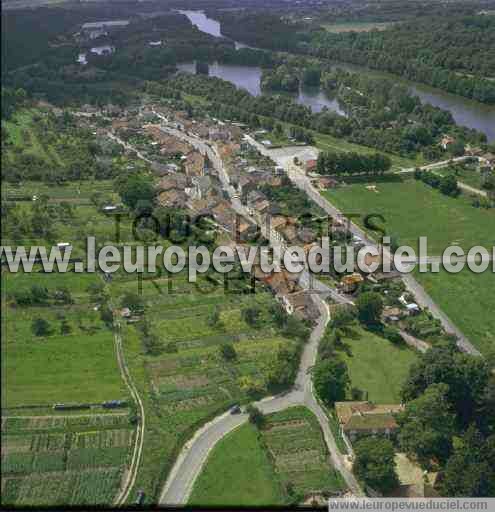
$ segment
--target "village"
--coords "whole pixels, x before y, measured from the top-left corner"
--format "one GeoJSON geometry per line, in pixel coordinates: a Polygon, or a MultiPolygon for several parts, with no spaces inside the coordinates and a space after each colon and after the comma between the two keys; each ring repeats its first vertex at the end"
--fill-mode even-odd
{"type": "MultiPolygon", "coordinates": [[[[287,246],[300,245],[306,253],[317,243],[322,233],[321,224],[310,221],[325,213],[300,196],[302,192],[293,186],[284,168],[261,154],[252,140],[270,148],[264,129],[246,135],[246,125],[210,118],[194,120],[184,111],[176,111],[168,107],[147,105],[134,110],[109,107],[99,110],[88,107],[75,114],[82,124],[94,130],[96,136],[106,138],[123,146],[128,157],[140,159],[149,165],[156,179],[157,201],[162,207],[186,210],[194,216],[207,216],[213,220],[218,234],[217,241],[247,248],[259,238],[260,233],[287,246]],[[233,199],[229,195],[218,171],[206,152],[202,152],[188,140],[200,140],[220,158],[233,191],[233,199]],[[238,208],[233,207],[232,200],[240,202],[238,208]],[[239,215],[239,211],[246,212],[246,216],[239,215]]],[[[420,352],[424,352],[440,341],[452,338],[426,308],[421,307],[396,272],[351,273],[338,275],[334,272],[311,277],[322,283],[313,290],[302,282],[301,276],[283,269],[279,272],[263,273],[257,260],[254,267],[254,278],[269,289],[288,314],[310,323],[318,320],[320,312],[314,301],[314,293],[322,293],[331,311],[353,306],[361,294],[371,291],[379,293],[385,303],[381,317],[384,327],[384,335],[393,343],[403,343],[420,352]]],[[[359,400],[335,403],[335,411],[340,435],[347,448],[349,468],[353,457],[353,442],[365,436],[382,436],[394,438],[397,428],[395,414],[403,410],[403,405],[399,403],[377,405],[361,396],[359,400]]],[[[310,148],[297,149],[297,166],[308,176],[315,187],[320,190],[342,186],[335,177],[318,175],[314,172],[317,154],[310,148]]],[[[406,496],[435,495],[435,473],[425,475],[401,454],[408,475],[415,474],[416,480],[401,485],[400,494],[406,496]]],[[[366,244],[363,239],[348,232],[346,219],[334,218],[328,228],[334,244],[349,243],[358,249],[366,244]]],[[[481,168],[493,166],[494,157],[488,154],[477,155],[475,150],[468,148],[465,156],[478,158],[481,168]]],[[[131,322],[130,310],[123,310],[122,316],[131,322]]],[[[106,205],[107,211],[118,206],[106,205]]],[[[378,260],[369,257],[368,264],[378,260]]]]}

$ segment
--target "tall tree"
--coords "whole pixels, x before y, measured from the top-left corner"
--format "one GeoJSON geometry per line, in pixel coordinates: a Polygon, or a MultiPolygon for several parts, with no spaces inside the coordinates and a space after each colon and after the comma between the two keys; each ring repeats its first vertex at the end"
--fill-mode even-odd
{"type": "Polygon", "coordinates": [[[337,359],[323,360],[314,367],[313,380],[316,391],[321,399],[328,404],[333,404],[334,402],[344,400],[350,384],[350,380],[347,367],[344,361],[337,359]]]}
{"type": "Polygon", "coordinates": [[[434,384],[427,388],[423,395],[407,404],[404,412],[398,414],[397,419],[399,430],[398,438],[401,449],[412,456],[416,456],[420,463],[427,467],[435,460],[445,462],[450,454],[452,446],[452,437],[456,431],[455,424],[455,416],[447,397],[449,389],[446,384],[434,384]]]}
{"type": "Polygon", "coordinates": [[[353,467],[356,476],[372,488],[383,493],[387,493],[393,489],[398,485],[398,479],[395,468],[395,450],[393,444],[388,439],[378,439],[369,437],[360,440],[356,443],[354,448],[355,454],[355,461],[353,467]]]}

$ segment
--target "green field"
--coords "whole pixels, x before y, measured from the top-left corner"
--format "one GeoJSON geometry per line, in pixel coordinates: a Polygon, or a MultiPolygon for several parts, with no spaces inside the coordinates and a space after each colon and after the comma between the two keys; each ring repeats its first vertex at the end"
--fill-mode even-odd
{"type": "MultiPolygon", "coordinates": [[[[467,249],[476,245],[481,245],[489,249],[495,244],[495,234],[493,228],[495,220],[495,211],[474,208],[467,197],[450,198],[422,183],[411,179],[400,182],[376,182],[378,192],[367,190],[366,183],[352,184],[322,194],[346,213],[358,213],[363,216],[370,213],[381,213],[386,219],[385,228],[388,234],[397,236],[400,244],[416,247],[419,236],[428,236],[429,255],[440,255],[445,248],[452,244],[458,244],[467,249]]],[[[493,346],[495,339],[495,321],[492,313],[495,309],[494,274],[488,271],[482,274],[475,274],[467,269],[455,275],[444,272],[437,274],[416,272],[416,276],[438,304],[445,312],[463,331],[478,348],[483,351],[493,346]]],[[[356,221],[362,224],[362,217],[356,221]]]]}
{"type": "Polygon", "coordinates": [[[2,402],[4,408],[26,405],[48,405],[60,402],[76,402],[91,403],[123,398],[127,395],[117,364],[114,348],[113,333],[105,326],[87,295],[86,286],[101,279],[96,275],[68,273],[64,274],[17,273],[2,275],[2,289],[7,298],[3,301],[2,372],[2,402]],[[19,307],[9,298],[12,293],[29,288],[36,283],[52,292],[62,285],[70,289],[74,304],[60,305],[50,301],[45,305],[19,307]],[[50,335],[38,337],[33,334],[31,325],[34,318],[42,318],[48,321],[53,331],[50,335]],[[62,319],[68,322],[72,331],[68,334],[60,334],[62,319]]]}
{"type": "Polygon", "coordinates": [[[211,505],[224,506],[232,505],[251,506],[293,504],[300,503],[312,493],[331,494],[338,493],[345,489],[345,485],[340,475],[332,468],[320,428],[314,415],[305,407],[294,407],[284,411],[268,415],[266,424],[260,431],[248,424],[237,429],[220,442],[212,451],[203,470],[195,484],[189,504],[205,506],[211,505]]]}
{"type": "Polygon", "coordinates": [[[255,506],[282,505],[284,501],[283,492],[274,468],[263,448],[257,428],[248,423],[238,428],[228,435],[217,444],[211,453],[204,468],[195,484],[188,506],[255,506]]]}
{"type": "Polygon", "coordinates": [[[120,486],[120,481],[130,453],[133,436],[133,432],[126,411],[120,413],[99,415],[83,414],[68,416],[2,416],[2,506],[38,506],[89,505],[108,504],[112,502],[120,486]]]}
{"type": "Polygon", "coordinates": [[[312,493],[328,495],[338,494],[346,490],[346,486],[340,474],[332,466],[324,439],[318,422],[313,413],[304,407],[293,407],[280,412],[269,415],[267,423],[262,432],[263,442],[270,455],[283,486],[286,491],[291,487],[293,489],[288,498],[297,502],[312,493]]]}
{"type": "Polygon", "coordinates": [[[476,244],[491,247],[495,242],[495,234],[492,228],[495,218],[495,211],[479,209],[472,207],[469,200],[462,196],[458,198],[447,197],[423,183],[412,179],[407,180],[395,182],[372,182],[377,188],[377,192],[369,190],[365,187],[371,183],[359,183],[347,185],[335,190],[326,191],[322,194],[343,211],[356,213],[362,216],[373,213],[383,214],[386,222],[384,226],[388,234],[397,235],[401,244],[416,248],[420,236],[428,236],[429,255],[440,255],[447,246],[457,244],[468,249],[476,244]]]}
{"type": "Polygon", "coordinates": [[[434,300],[441,306],[443,310],[482,353],[487,354],[495,348],[495,297],[495,273],[488,271],[482,274],[475,274],[468,270],[455,274],[450,274],[443,270],[437,274],[429,273],[416,273],[415,276],[434,300]]]}
{"type": "Polygon", "coordinates": [[[368,393],[366,398],[375,403],[391,404],[400,403],[400,391],[403,383],[407,378],[410,366],[418,359],[415,352],[404,345],[394,345],[389,341],[359,327],[353,330],[352,335],[343,338],[347,350],[341,352],[343,360],[347,363],[352,386],[368,393]]]}
{"type": "Polygon", "coordinates": [[[476,167],[465,167],[461,169],[457,172],[453,172],[449,167],[444,167],[437,170],[436,168],[434,172],[444,176],[451,174],[455,175],[458,181],[475,188],[480,189],[482,188],[481,174],[476,167]]]}

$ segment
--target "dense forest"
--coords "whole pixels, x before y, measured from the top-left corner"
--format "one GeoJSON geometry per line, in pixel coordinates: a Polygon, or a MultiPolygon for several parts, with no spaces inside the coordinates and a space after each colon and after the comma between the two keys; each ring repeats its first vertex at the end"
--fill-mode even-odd
{"type": "Polygon", "coordinates": [[[488,104],[495,104],[495,55],[493,51],[495,44],[495,16],[460,16],[424,17],[393,25],[382,31],[374,30],[370,31],[333,33],[313,24],[308,27],[273,14],[269,15],[258,12],[243,14],[220,14],[222,33],[258,47],[307,54],[334,61],[348,62],[392,73],[488,104]]]}
{"type": "MultiPolygon", "coordinates": [[[[182,14],[171,12],[149,18],[132,18],[129,27],[89,41],[83,40],[76,35],[80,24],[98,18],[92,8],[70,11],[44,8],[44,9],[9,12],[2,17],[3,84],[16,89],[21,87],[31,94],[60,105],[92,103],[99,104],[112,103],[122,105],[130,101],[143,80],[156,80],[165,79],[176,71],[176,63],[195,60],[247,65],[272,66],[273,58],[269,52],[252,50],[248,48],[236,51],[232,41],[215,38],[200,31],[182,14]],[[98,55],[90,51],[91,46],[108,45],[115,47],[115,52],[109,55],[98,55]],[[86,53],[86,65],[77,64],[76,60],[80,52],[86,53]],[[150,40],[163,40],[165,44],[157,46],[149,46],[150,40]]],[[[103,10],[98,19],[104,16],[115,17],[116,12],[103,10]]]]}
{"type": "Polygon", "coordinates": [[[255,97],[225,81],[216,78],[197,75],[180,74],[161,84],[149,84],[148,89],[156,94],[171,95],[175,90],[207,99],[211,109],[216,115],[229,119],[236,119],[253,124],[259,122],[253,119],[259,116],[296,125],[384,151],[414,158],[420,151],[427,160],[450,156],[455,153],[442,151],[438,143],[442,134],[451,133],[459,143],[452,146],[452,152],[463,143],[479,144],[486,140],[483,134],[456,125],[450,113],[429,105],[423,105],[403,87],[391,81],[367,77],[342,71],[323,73],[322,78],[323,87],[335,87],[348,114],[347,118],[325,109],[319,113],[312,113],[309,108],[298,104],[286,95],[264,95],[255,97]]]}
{"type": "Polygon", "coordinates": [[[424,18],[419,21],[397,24],[383,31],[332,33],[321,31],[313,33],[310,53],[330,59],[349,62],[397,74],[409,79],[429,84],[444,90],[486,103],[495,104],[495,81],[489,79],[495,78],[495,16],[471,16],[451,19],[424,18]]]}

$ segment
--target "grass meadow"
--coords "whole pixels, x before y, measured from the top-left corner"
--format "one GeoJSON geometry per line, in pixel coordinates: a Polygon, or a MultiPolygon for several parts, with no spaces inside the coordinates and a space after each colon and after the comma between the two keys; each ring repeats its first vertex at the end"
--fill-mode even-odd
{"type": "Polygon", "coordinates": [[[200,476],[196,482],[188,504],[192,506],[265,506],[280,505],[284,503],[283,491],[279,480],[266,452],[263,448],[258,429],[247,422],[229,434],[217,444],[211,453],[200,476]]]}
{"type": "Polygon", "coordinates": [[[219,506],[238,505],[251,506],[296,504],[301,502],[312,493],[335,494],[345,490],[345,485],[339,473],[332,467],[322,433],[315,417],[309,410],[303,407],[293,407],[280,412],[268,415],[266,425],[260,430],[249,424],[243,425],[221,440],[212,451],[193,489],[189,505],[203,505],[219,506]]]}
{"type": "MultiPolygon", "coordinates": [[[[362,224],[363,215],[374,213],[382,214],[387,222],[383,225],[388,234],[397,237],[401,245],[409,245],[416,248],[419,236],[428,236],[429,255],[441,255],[444,249],[450,245],[459,245],[465,249],[480,245],[486,247],[490,252],[495,243],[495,211],[474,208],[467,197],[450,198],[421,182],[410,179],[396,182],[375,182],[378,191],[374,192],[366,189],[367,183],[355,183],[322,194],[346,213],[359,213],[362,217],[356,221],[362,224]]],[[[495,309],[494,274],[489,270],[481,274],[476,274],[467,269],[457,274],[453,274],[442,271],[438,273],[422,273],[416,272],[416,276],[437,303],[444,311],[481,351],[485,352],[495,347],[495,321],[493,313],[495,309]]]]}
{"type": "Polygon", "coordinates": [[[397,345],[360,327],[356,327],[349,331],[343,339],[345,350],[341,351],[342,358],[346,362],[351,380],[351,386],[359,389],[366,393],[369,400],[379,404],[391,404],[400,403],[400,393],[402,385],[407,378],[410,366],[417,360],[417,353],[405,345],[397,345]]]}

